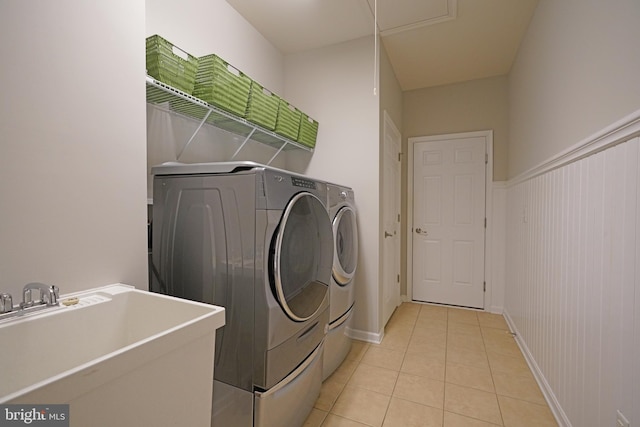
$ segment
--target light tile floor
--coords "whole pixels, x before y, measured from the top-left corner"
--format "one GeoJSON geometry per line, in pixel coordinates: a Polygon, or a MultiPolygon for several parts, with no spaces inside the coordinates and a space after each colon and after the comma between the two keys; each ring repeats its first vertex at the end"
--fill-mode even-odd
{"type": "Polygon", "coordinates": [[[387,325],[382,343],[378,345],[355,341],[352,350],[340,367],[324,382],[314,408],[305,423],[305,427],[490,427],[494,426],[519,427],[535,427],[558,426],[528,366],[501,315],[441,306],[403,303],[395,312],[387,325]]]}

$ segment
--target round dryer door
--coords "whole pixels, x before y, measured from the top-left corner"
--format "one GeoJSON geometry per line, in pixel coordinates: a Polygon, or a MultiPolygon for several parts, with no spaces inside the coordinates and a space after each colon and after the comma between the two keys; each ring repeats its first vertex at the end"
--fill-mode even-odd
{"type": "Polygon", "coordinates": [[[314,316],[321,307],[328,293],[328,285],[331,275],[333,240],[330,219],[324,206],[314,194],[302,192],[293,197],[287,206],[281,219],[276,236],[273,251],[272,271],[276,298],[289,317],[296,321],[304,321],[314,316]]]}
{"type": "Polygon", "coordinates": [[[357,229],[355,212],[350,206],[345,206],[338,211],[333,221],[333,230],[335,250],[334,253],[332,274],[335,280],[339,285],[344,286],[348,284],[352,279],[356,270],[358,252],[357,237],[357,229]]]}

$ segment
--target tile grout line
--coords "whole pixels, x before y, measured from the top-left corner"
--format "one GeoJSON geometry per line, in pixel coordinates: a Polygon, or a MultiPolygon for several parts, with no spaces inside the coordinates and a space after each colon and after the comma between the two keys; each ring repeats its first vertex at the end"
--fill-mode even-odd
{"type": "Polygon", "coordinates": [[[395,389],[396,389],[404,361],[405,360],[409,344],[413,335],[417,322],[417,314],[415,319],[411,328],[411,332],[409,335],[409,343],[407,343],[407,347],[404,349],[402,359],[394,385],[393,389],[391,391],[389,402],[385,411],[385,413],[382,419],[382,424],[383,426],[388,414],[392,399],[394,398],[395,389]]]}
{"type": "Polygon", "coordinates": [[[356,365],[353,370],[348,376],[344,385],[336,397],[331,404],[329,410],[325,419],[321,425],[321,427],[323,426],[326,420],[330,414],[334,416],[352,421],[355,421],[337,414],[331,413],[334,407],[340,397],[345,391],[350,381],[365,355],[368,351],[371,345],[367,344],[366,349],[360,358],[356,360],[356,365]]]}
{"type": "MultiPolygon", "coordinates": [[[[347,376],[346,381],[340,391],[335,398],[331,403],[322,422],[319,427],[322,427],[325,423],[326,419],[328,418],[329,414],[336,416],[340,416],[332,413],[333,408],[340,397],[345,391],[349,382],[355,371],[360,364],[362,359],[370,347],[368,343],[365,343],[366,349],[363,354],[359,360],[353,360],[356,362],[356,366],[351,373],[347,376]]],[[[339,418],[345,418],[344,416],[339,418]]],[[[315,403],[314,406],[315,408],[315,403]]]]}
{"type": "Polygon", "coordinates": [[[494,375],[494,371],[489,360],[489,356],[487,351],[487,347],[485,339],[485,334],[483,331],[482,327],[480,327],[480,333],[485,351],[485,355],[487,358],[487,362],[489,366],[489,371],[491,376],[491,380],[494,388],[494,392],[496,400],[500,414],[501,422],[502,426],[506,425],[505,424],[503,412],[500,402],[498,398],[497,388],[495,384],[494,375]]]}
{"type": "MultiPolygon", "coordinates": [[[[347,419],[351,421],[356,421],[338,415],[331,412],[336,403],[347,387],[349,382],[358,368],[363,362],[363,360],[366,354],[373,347],[368,344],[366,346],[367,348],[361,357],[357,361],[356,367],[354,369],[352,373],[348,376],[347,381],[342,389],[330,406],[329,410],[322,423],[323,426],[329,414],[340,417],[340,418],[347,419]]],[[[395,381],[394,386],[389,397],[389,402],[386,407],[384,415],[382,419],[382,424],[384,424],[391,402],[392,397],[393,399],[393,393],[397,384],[402,365],[407,352],[407,348],[404,348],[403,354],[402,361],[398,370],[398,375],[395,381]]],[[[417,322],[417,315],[411,328],[410,339],[411,339],[414,330],[417,322]]],[[[377,347],[380,348],[385,348],[383,347],[377,347]]]]}
{"type": "MultiPolygon", "coordinates": [[[[483,351],[485,357],[486,357],[489,368],[492,383],[494,390],[493,394],[495,395],[497,405],[500,412],[500,421],[502,426],[504,426],[504,418],[500,406],[493,376],[493,371],[491,370],[491,366],[488,359],[487,349],[479,319],[476,312],[476,319],[480,333],[480,338],[482,339],[483,351]]],[[[494,423],[490,422],[464,414],[459,414],[456,412],[451,412],[451,413],[478,420],[490,424],[494,423]]],[[[445,391],[447,382],[446,379],[446,360],[445,363],[445,391]]],[[[449,321],[447,321],[447,332],[449,327],[449,321]]],[[[448,340],[448,333],[447,338],[448,340]]],[[[444,418],[444,411],[443,416],[444,418]]],[[[444,419],[443,424],[444,426],[444,419]]]]}
{"type": "Polygon", "coordinates": [[[442,405],[443,409],[442,418],[442,426],[444,427],[445,419],[446,404],[447,382],[447,364],[449,348],[449,310],[447,307],[446,313],[446,317],[445,340],[445,349],[444,372],[444,381],[443,400],[442,405]]]}

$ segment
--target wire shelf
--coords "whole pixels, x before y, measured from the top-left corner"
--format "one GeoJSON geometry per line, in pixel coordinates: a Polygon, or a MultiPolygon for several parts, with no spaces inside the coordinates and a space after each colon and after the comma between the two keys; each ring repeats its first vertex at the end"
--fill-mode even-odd
{"type": "Polygon", "coordinates": [[[276,154],[272,157],[269,163],[283,150],[298,149],[313,153],[313,149],[246,120],[223,110],[202,100],[156,80],[150,76],[146,76],[146,97],[147,103],[153,104],[161,108],[179,115],[200,122],[199,126],[191,137],[184,145],[178,156],[178,160],[197,134],[203,125],[213,126],[246,138],[236,153],[234,157],[250,139],[272,147],[277,150],[276,154]]]}

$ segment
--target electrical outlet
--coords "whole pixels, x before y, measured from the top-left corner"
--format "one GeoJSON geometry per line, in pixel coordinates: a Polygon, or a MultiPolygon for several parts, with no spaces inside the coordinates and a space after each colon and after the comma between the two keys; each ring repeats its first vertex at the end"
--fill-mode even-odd
{"type": "Polygon", "coordinates": [[[623,414],[618,410],[617,412],[616,423],[616,427],[630,427],[630,423],[629,422],[623,414]]]}

